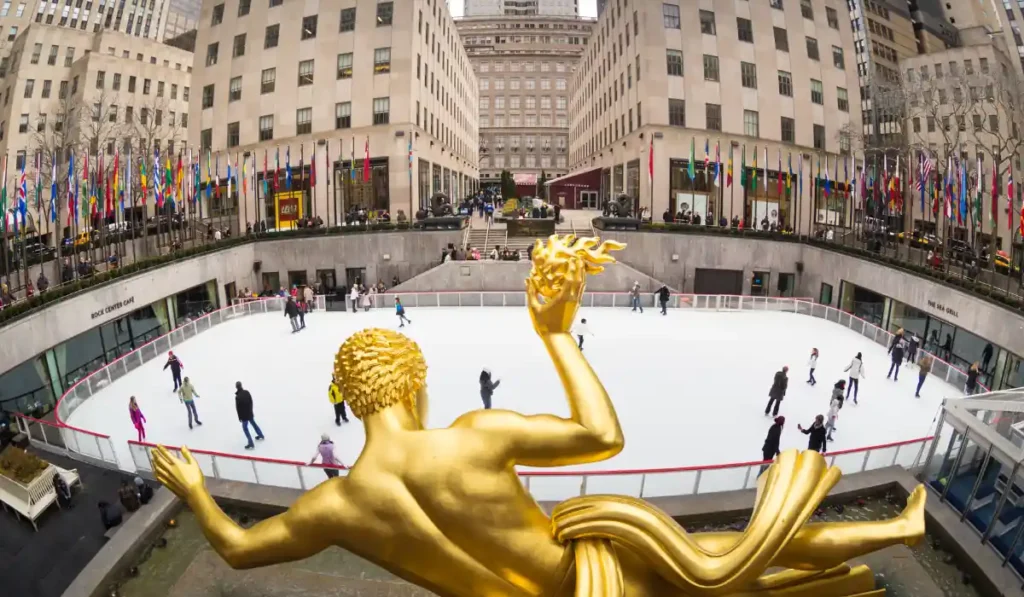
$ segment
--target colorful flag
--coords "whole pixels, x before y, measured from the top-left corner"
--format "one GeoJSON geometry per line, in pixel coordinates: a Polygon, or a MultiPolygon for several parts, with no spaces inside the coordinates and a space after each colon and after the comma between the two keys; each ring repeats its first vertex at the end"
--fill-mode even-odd
{"type": "MultiPolygon", "coordinates": [[[[1012,168],[1008,168],[1007,194],[1008,208],[1008,229],[1012,231],[1012,219],[1014,195],[1014,184],[1012,174],[1012,168]]],[[[5,201],[3,205],[7,205],[5,201]]],[[[6,172],[6,165],[5,167],[5,174],[6,172]]],[[[6,182],[6,175],[5,177],[5,184],[6,182]]]]}
{"type": "Polygon", "coordinates": [[[704,150],[704,176],[706,182],[709,172],[710,155],[709,148],[709,140],[710,139],[706,138],[704,150]]]}
{"type": "Polygon", "coordinates": [[[727,163],[726,178],[726,186],[731,188],[733,181],[733,147],[730,142],[729,155],[727,163]]]}
{"type": "Polygon", "coordinates": [[[158,209],[162,209],[164,204],[164,196],[161,183],[160,165],[159,152],[159,148],[154,148],[154,163],[152,172],[153,178],[153,184],[152,184],[156,206],[158,209]]]}
{"type": "Polygon", "coordinates": [[[750,177],[751,181],[750,190],[752,191],[756,191],[758,171],[757,160],[757,156],[756,145],[753,154],[753,164],[750,177]]]}
{"type": "Polygon", "coordinates": [[[248,177],[247,170],[247,163],[248,159],[247,154],[244,154],[242,164],[242,184],[243,196],[247,196],[247,187],[248,189],[247,181],[248,177]]]}
{"type": "Polygon", "coordinates": [[[653,182],[654,172],[654,155],[653,138],[652,134],[649,143],[649,157],[648,162],[649,180],[653,182]]]}
{"type": "Polygon", "coordinates": [[[132,159],[131,148],[129,144],[128,150],[128,154],[125,165],[125,193],[128,197],[130,202],[134,203],[132,184],[132,159]]]}
{"type": "Polygon", "coordinates": [[[747,172],[745,160],[745,143],[741,149],[741,167],[739,185],[742,189],[746,190],[747,178],[747,172]]]}
{"type": "Polygon", "coordinates": [[[371,170],[370,161],[369,138],[367,135],[364,150],[363,180],[363,181],[368,183],[370,180],[370,168],[371,170]]]}
{"type": "MultiPolygon", "coordinates": [[[[721,187],[721,172],[722,168],[720,152],[720,142],[716,141],[715,165],[714,176],[714,183],[716,187],[721,187]]],[[[652,141],[653,144],[653,138],[652,141]]]]}
{"type": "Polygon", "coordinates": [[[312,145],[312,152],[310,170],[310,180],[309,185],[311,189],[316,186],[316,162],[317,164],[316,156],[316,141],[312,145]]]}
{"type": "Polygon", "coordinates": [[[290,164],[290,144],[286,148],[285,182],[286,190],[291,190],[292,186],[292,172],[290,164]]]}
{"type": "Polygon", "coordinates": [[[991,205],[990,222],[994,232],[998,225],[998,195],[997,168],[995,156],[993,157],[991,184],[991,205]]]}
{"type": "Polygon", "coordinates": [[[209,200],[212,192],[212,174],[211,161],[212,153],[208,148],[207,159],[207,164],[206,187],[206,195],[209,200]]]}
{"type": "Polygon", "coordinates": [[[777,184],[777,197],[781,199],[782,197],[784,181],[784,172],[782,167],[781,156],[781,148],[778,151],[777,184]]]}
{"type": "Polygon", "coordinates": [[[789,151],[787,159],[787,171],[785,183],[785,190],[787,196],[791,196],[792,192],[792,182],[793,176],[792,155],[789,151]]]}
{"type": "Polygon", "coordinates": [[[769,177],[768,168],[768,159],[767,146],[764,149],[764,172],[763,181],[765,194],[767,197],[769,177]]]}
{"type": "Polygon", "coordinates": [[[7,192],[7,183],[8,177],[7,175],[8,159],[6,152],[3,158],[3,174],[4,178],[2,188],[0,191],[0,217],[2,217],[2,228],[5,235],[7,231],[7,213],[8,209],[7,192]]]}
{"type": "Polygon", "coordinates": [[[274,188],[275,192],[280,188],[279,181],[280,164],[279,157],[279,146],[275,150],[275,167],[274,184],[274,188]]]}
{"type": "Polygon", "coordinates": [[[266,149],[264,153],[263,176],[262,185],[264,198],[265,200],[269,194],[269,188],[268,165],[268,154],[266,149]]]}
{"type": "Polygon", "coordinates": [[[981,226],[982,216],[983,180],[983,168],[980,153],[977,158],[976,183],[975,217],[974,218],[976,226],[981,226]]]}
{"type": "Polygon", "coordinates": [[[18,220],[17,215],[21,215],[21,227],[23,231],[27,224],[26,220],[27,208],[27,183],[26,168],[27,156],[22,161],[20,180],[18,190],[19,196],[18,201],[17,212],[14,219],[14,230],[16,234],[18,230],[18,220]]]}
{"type": "Polygon", "coordinates": [[[355,136],[351,140],[351,148],[350,171],[350,177],[353,184],[356,180],[356,171],[355,148],[355,136]]]}
{"type": "Polygon", "coordinates": [[[50,211],[50,222],[55,224],[57,213],[57,193],[58,195],[56,172],[56,155],[51,154],[51,193],[49,209],[50,211]]]}
{"type": "Polygon", "coordinates": [[[695,139],[691,136],[691,145],[687,171],[691,182],[695,179],[695,139]]]}

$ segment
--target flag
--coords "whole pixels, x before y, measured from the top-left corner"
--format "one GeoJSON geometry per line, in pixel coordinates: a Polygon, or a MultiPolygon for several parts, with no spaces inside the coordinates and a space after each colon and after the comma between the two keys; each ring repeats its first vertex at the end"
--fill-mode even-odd
{"type": "Polygon", "coordinates": [[[212,191],[212,183],[211,152],[208,148],[207,159],[207,165],[206,188],[206,194],[208,199],[210,199],[212,191]]]}
{"type": "MultiPolygon", "coordinates": [[[[823,187],[823,194],[826,199],[828,199],[831,193],[831,181],[829,177],[828,166],[829,168],[829,157],[826,153],[825,176],[823,187]]],[[[819,160],[819,169],[820,167],[820,158],[819,160]]]]}
{"type": "Polygon", "coordinates": [[[49,209],[50,211],[50,222],[55,224],[57,213],[57,195],[58,191],[57,187],[56,168],[56,155],[51,153],[51,192],[49,209]]]}
{"type": "Polygon", "coordinates": [[[123,192],[120,185],[121,185],[119,151],[119,146],[115,150],[113,181],[115,194],[118,198],[121,211],[124,212],[124,201],[123,192]]]}
{"type": "Polygon", "coordinates": [[[232,167],[230,157],[228,157],[227,162],[227,176],[226,180],[228,197],[230,198],[232,193],[232,178],[233,174],[232,171],[232,167]]]}
{"type": "Polygon", "coordinates": [[[162,209],[164,204],[164,196],[161,183],[159,151],[159,148],[154,148],[154,161],[152,173],[153,178],[153,182],[152,186],[156,205],[158,209],[162,209]]]}
{"type": "Polygon", "coordinates": [[[691,137],[691,145],[687,171],[691,182],[695,179],[695,141],[693,137],[691,137]]]}
{"type": "MultiPolygon", "coordinates": [[[[247,170],[247,163],[248,159],[247,155],[243,155],[242,170],[242,184],[243,196],[247,196],[247,187],[248,189],[247,181],[248,177],[247,170]]],[[[315,177],[315,166],[314,168],[314,179],[315,177]]]]}
{"type": "Polygon", "coordinates": [[[286,155],[285,178],[285,182],[286,190],[291,190],[292,184],[292,172],[290,164],[290,144],[286,148],[286,155]]]}
{"type": "Polygon", "coordinates": [[[720,187],[721,185],[721,171],[722,169],[720,151],[720,142],[716,140],[715,168],[714,181],[715,186],[720,187]]]}
{"type": "MultiPolygon", "coordinates": [[[[1012,218],[1014,194],[1014,184],[1012,174],[1012,168],[1008,168],[1007,194],[1008,208],[1008,229],[1012,231],[1012,218]]],[[[6,174],[5,176],[5,189],[6,187],[6,174]]],[[[2,203],[6,206],[6,200],[2,203]]],[[[5,167],[5,175],[6,173],[6,165],[5,167]]]]}
{"type": "Polygon", "coordinates": [[[921,199],[921,206],[922,214],[925,210],[925,190],[926,182],[931,181],[931,174],[934,167],[934,163],[930,155],[924,153],[921,157],[921,162],[920,179],[918,183],[921,199]]]}
{"type": "Polygon", "coordinates": [[[982,218],[983,179],[983,168],[980,153],[977,158],[976,183],[975,217],[975,225],[980,227],[982,218]]]}
{"type": "Polygon", "coordinates": [[[36,172],[35,189],[35,209],[38,211],[41,207],[42,184],[41,179],[42,157],[42,152],[36,152],[35,157],[35,168],[36,172]]]}
{"type": "Polygon", "coordinates": [[[214,157],[214,170],[213,174],[214,178],[214,192],[216,196],[220,197],[220,189],[219,166],[219,155],[214,157]]]}
{"type": "Polygon", "coordinates": [[[17,216],[21,215],[21,227],[23,231],[26,226],[27,200],[27,183],[26,170],[27,156],[22,162],[18,193],[18,201],[17,212],[14,219],[14,229],[16,233],[18,229],[18,220],[17,216]]]}
{"type": "Polygon", "coordinates": [[[654,170],[654,155],[653,138],[652,134],[649,143],[649,156],[648,160],[649,180],[653,182],[654,170]]]}
{"type": "Polygon", "coordinates": [[[300,161],[298,170],[299,174],[305,178],[304,161],[304,144],[300,144],[300,161]]]}
{"type": "Polygon", "coordinates": [[[995,156],[993,155],[992,173],[991,182],[991,209],[990,218],[993,231],[998,227],[998,194],[997,169],[995,156]]]}
{"type": "Polygon", "coordinates": [[[0,191],[0,217],[2,217],[2,228],[5,236],[7,232],[7,213],[8,209],[7,196],[7,175],[8,157],[6,152],[3,157],[3,176],[4,176],[2,188],[0,191]]]}
{"type": "Polygon", "coordinates": [[[962,160],[959,169],[959,182],[960,186],[959,190],[960,202],[960,207],[958,217],[959,224],[963,224],[967,218],[967,211],[968,167],[965,160],[962,160]]]}
{"type": "Polygon", "coordinates": [[[165,154],[164,193],[164,197],[171,202],[171,209],[175,210],[175,191],[173,179],[173,172],[170,153],[165,154]]]}
{"type": "Polygon", "coordinates": [[[1024,204],[1022,204],[1019,217],[1019,232],[1023,238],[1024,236],[1024,204]]]}
{"type": "Polygon", "coordinates": [[[750,191],[756,191],[757,181],[758,168],[757,163],[757,156],[756,145],[753,152],[753,164],[750,177],[750,191]]]}
{"type": "Polygon", "coordinates": [[[783,188],[784,172],[782,167],[781,156],[781,148],[778,152],[777,184],[777,196],[780,200],[782,197],[783,188]]]}
{"type": "MultiPolygon", "coordinates": [[[[849,199],[850,195],[849,168],[849,155],[844,158],[844,183],[843,190],[845,199],[849,199]]],[[[845,206],[844,211],[845,213],[845,206]]]]}
{"type": "Polygon", "coordinates": [[[763,179],[765,194],[767,196],[769,178],[768,167],[768,159],[767,146],[764,149],[764,174],[763,179]]]}
{"type": "Polygon", "coordinates": [[[266,149],[264,153],[263,175],[262,186],[264,198],[266,199],[269,192],[268,162],[268,154],[266,149]]]}
{"type": "Polygon", "coordinates": [[[953,165],[952,156],[948,156],[947,162],[947,170],[945,180],[944,192],[945,200],[945,215],[948,221],[952,219],[952,195],[953,191],[952,186],[952,179],[953,165]]]}
{"type": "Polygon", "coordinates": [[[710,139],[706,138],[704,150],[704,176],[706,181],[709,171],[710,156],[709,147],[709,140],[710,139]]]}
{"type": "Polygon", "coordinates": [[[798,193],[797,197],[801,199],[803,194],[802,189],[802,181],[803,165],[802,163],[803,155],[802,151],[798,156],[798,168],[796,176],[797,176],[798,193]]]}
{"type": "Polygon", "coordinates": [[[350,177],[353,184],[356,180],[355,141],[354,136],[351,140],[351,147],[350,170],[350,177]]]}
{"type": "MultiPolygon", "coordinates": [[[[414,131],[409,131],[408,148],[408,168],[410,183],[413,177],[414,155],[413,141],[414,131]]],[[[329,144],[326,145],[327,157],[327,167],[330,171],[329,152],[329,144]]]]}
{"type": "Polygon", "coordinates": [[[316,143],[314,142],[312,146],[312,152],[310,170],[310,180],[309,184],[310,188],[315,187],[316,183],[316,162],[317,162],[315,153],[316,149],[316,143]]]}
{"type": "Polygon", "coordinates": [[[125,170],[126,174],[125,181],[125,193],[128,197],[130,201],[134,204],[132,184],[132,165],[131,148],[129,144],[128,155],[125,165],[125,170]]]}
{"type": "Polygon", "coordinates": [[[141,189],[142,205],[145,206],[148,192],[148,181],[145,163],[145,158],[140,156],[140,185],[141,189]]]}
{"type": "Polygon", "coordinates": [[[367,135],[364,150],[363,180],[363,182],[370,182],[370,159],[369,142],[369,138],[367,135]]]}
{"type": "Polygon", "coordinates": [[[730,142],[729,155],[727,163],[726,176],[726,186],[731,188],[733,181],[733,147],[730,142]]]}
{"type": "Polygon", "coordinates": [[[280,164],[279,157],[279,147],[275,147],[275,167],[274,184],[274,188],[275,192],[280,188],[279,181],[280,164]]]}
{"type": "Polygon", "coordinates": [[[792,182],[793,176],[792,155],[789,151],[787,159],[787,172],[786,176],[785,185],[786,195],[789,196],[792,194],[792,182]]]}
{"type": "Polygon", "coordinates": [[[183,151],[179,151],[178,158],[177,168],[175,176],[175,186],[177,190],[178,199],[183,205],[183,210],[186,199],[186,190],[184,176],[183,151]]]}
{"type": "Polygon", "coordinates": [[[741,167],[739,185],[742,189],[746,189],[747,180],[747,176],[745,158],[745,143],[741,149],[741,167]]]}

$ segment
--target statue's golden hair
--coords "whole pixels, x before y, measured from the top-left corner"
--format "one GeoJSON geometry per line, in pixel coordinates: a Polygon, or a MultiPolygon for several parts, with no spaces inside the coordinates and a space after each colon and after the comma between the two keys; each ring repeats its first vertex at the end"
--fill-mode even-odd
{"type": "Polygon", "coordinates": [[[334,371],[346,402],[354,415],[360,419],[403,401],[411,408],[415,408],[416,393],[425,386],[426,374],[426,362],[417,344],[402,334],[389,329],[369,328],[355,333],[342,344],[335,358],[334,371]]]}

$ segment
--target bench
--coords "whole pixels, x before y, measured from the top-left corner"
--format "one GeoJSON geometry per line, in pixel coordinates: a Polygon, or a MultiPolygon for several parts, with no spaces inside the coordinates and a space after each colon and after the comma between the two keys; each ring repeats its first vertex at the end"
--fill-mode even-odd
{"type": "MultiPolygon", "coordinates": [[[[10,509],[31,522],[34,529],[38,531],[36,521],[49,506],[57,503],[57,496],[52,484],[52,476],[58,472],[55,466],[49,465],[44,472],[27,486],[0,475],[0,502],[6,510],[10,509]]],[[[73,476],[78,477],[76,471],[73,476]]]]}

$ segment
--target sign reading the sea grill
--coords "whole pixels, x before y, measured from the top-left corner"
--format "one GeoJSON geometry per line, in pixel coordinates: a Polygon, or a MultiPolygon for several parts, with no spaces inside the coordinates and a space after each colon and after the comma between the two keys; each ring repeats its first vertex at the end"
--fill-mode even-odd
{"type": "Polygon", "coordinates": [[[134,304],[134,295],[125,299],[109,305],[102,309],[95,311],[91,314],[91,319],[95,319],[104,315],[114,312],[131,305],[134,304]]]}

